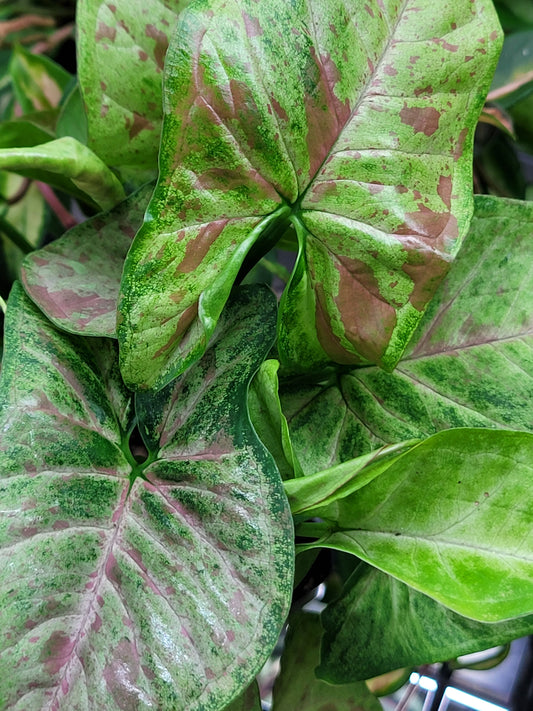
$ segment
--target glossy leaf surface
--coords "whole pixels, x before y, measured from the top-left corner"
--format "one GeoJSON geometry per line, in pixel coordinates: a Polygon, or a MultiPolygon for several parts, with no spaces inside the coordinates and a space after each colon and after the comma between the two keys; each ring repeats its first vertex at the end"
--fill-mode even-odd
{"type": "Polygon", "coordinates": [[[298,514],[324,506],[328,506],[338,500],[348,496],[367,484],[385,471],[402,456],[402,454],[416,444],[417,440],[411,440],[406,442],[384,447],[333,467],[319,472],[285,482],[285,488],[293,514],[298,514]]]}
{"type": "Polygon", "coordinates": [[[350,496],[337,501],[321,511],[321,517],[330,521],[331,533],[326,533],[317,545],[352,553],[436,600],[462,615],[487,622],[493,622],[533,613],[533,435],[528,433],[477,429],[457,429],[439,433],[410,449],[379,476],[350,496]]]}
{"type": "Polygon", "coordinates": [[[346,585],[339,599],[329,605],[321,616],[324,632],[320,665],[317,671],[319,677],[331,683],[346,683],[377,676],[399,667],[410,667],[437,662],[497,646],[533,632],[533,616],[529,615],[498,623],[482,623],[460,616],[423,594],[370,566],[361,564],[346,585]]]}
{"type": "Polygon", "coordinates": [[[310,473],[333,466],[386,444],[429,435],[453,427],[509,428],[533,431],[533,291],[533,209],[528,202],[477,196],[476,213],[468,236],[451,270],[428,309],[407,355],[391,375],[373,367],[356,369],[305,387],[283,387],[281,394],[283,409],[288,421],[294,448],[304,471],[310,473]]]}
{"type": "Polygon", "coordinates": [[[293,449],[286,419],[282,411],[278,393],[279,385],[277,376],[279,365],[278,361],[270,359],[263,363],[252,381],[248,394],[248,405],[252,423],[262,442],[273,456],[283,479],[289,479],[303,476],[302,471],[293,449]]]}
{"type": "Polygon", "coordinates": [[[162,74],[166,52],[178,12],[188,4],[187,0],[80,0],[77,4],[79,75],[81,88],[88,112],[89,146],[109,165],[130,165],[139,168],[156,168],[162,117],[162,74]]]}
{"type": "Polygon", "coordinates": [[[26,290],[33,300],[56,326],[71,333],[90,336],[114,336],[116,332],[116,310],[123,264],[138,226],[142,223],[144,212],[153,189],[153,185],[147,185],[136,192],[108,213],[100,214],[73,228],[62,237],[40,250],[28,255],[22,270],[22,280],[26,290]]]}
{"type": "Polygon", "coordinates": [[[112,171],[87,147],[70,137],[64,137],[44,144],[19,148],[7,148],[0,150],[0,169],[18,173],[23,176],[49,183],[82,200],[103,209],[110,209],[125,197],[122,185],[112,171]]]}
{"type": "Polygon", "coordinates": [[[322,631],[319,615],[300,612],[289,620],[289,629],[281,662],[281,671],[275,683],[273,699],[273,711],[293,711],[297,709],[308,711],[369,711],[381,711],[380,702],[368,689],[364,682],[335,687],[329,685],[315,677],[315,668],[319,661],[319,654],[322,631]]]}
{"type": "Polygon", "coordinates": [[[391,369],[396,363],[466,232],[471,214],[471,149],[474,128],[499,50],[499,30],[492,3],[486,1],[446,0],[435,14],[431,0],[369,1],[363,6],[341,0],[255,3],[251,0],[194,3],[182,13],[167,58],[165,80],[165,115],[160,158],[160,177],[145,224],[137,236],[127,261],[123,280],[122,373],[134,387],[159,386],[194,360],[205,346],[245,256],[255,243],[281,237],[290,219],[297,228],[302,253],[282,305],[279,340],[283,362],[301,369],[331,360],[343,363],[376,362],[391,369]]]}
{"type": "Polygon", "coordinates": [[[275,325],[275,305],[263,290],[245,291],[232,303],[218,338],[202,360],[172,388],[139,405],[140,428],[155,435],[146,462],[137,464],[129,453],[126,433],[131,427],[131,400],[118,375],[115,343],[108,339],[81,339],[56,331],[17,286],[9,299],[2,377],[0,519],[0,601],[3,618],[0,649],[0,697],[6,707],[115,710],[129,708],[202,711],[222,709],[250,683],[275,643],[292,594],[293,531],[278,472],[254,434],[247,416],[244,396],[249,379],[270,346],[275,325]]]}

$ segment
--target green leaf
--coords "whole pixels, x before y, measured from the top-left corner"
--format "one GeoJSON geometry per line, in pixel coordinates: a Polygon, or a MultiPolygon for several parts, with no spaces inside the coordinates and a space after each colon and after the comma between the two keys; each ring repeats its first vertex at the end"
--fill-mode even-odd
{"type": "Polygon", "coordinates": [[[411,440],[406,442],[384,447],[333,467],[298,479],[293,479],[285,482],[285,488],[293,514],[298,514],[324,506],[328,506],[338,500],[350,495],[384,472],[418,441],[411,440]]]}
{"type": "Polygon", "coordinates": [[[293,535],[290,515],[277,470],[251,428],[246,411],[246,389],[251,376],[270,347],[275,325],[275,303],[263,289],[242,291],[228,308],[221,332],[203,359],[166,393],[167,398],[144,396],[139,427],[157,426],[159,438],[145,463],[136,463],[128,449],[127,431],[131,429],[131,399],[118,374],[115,341],[77,338],[57,331],[16,285],[8,303],[5,351],[1,385],[0,446],[0,603],[3,623],[0,638],[0,697],[6,707],[43,708],[55,703],[65,708],[156,708],[162,711],[218,711],[248,686],[275,644],[288,608],[292,591],[293,535]]]}
{"type": "Polygon", "coordinates": [[[527,97],[533,92],[533,53],[532,49],[533,39],[533,30],[526,30],[521,32],[512,33],[505,38],[499,60],[488,97],[492,101],[497,100],[499,104],[507,108],[511,106],[518,101],[527,97]]]}
{"type": "Polygon", "coordinates": [[[392,3],[370,0],[363,6],[341,0],[256,3],[252,0],[215,1],[191,4],[180,16],[165,66],[165,114],[160,157],[160,178],[144,225],[135,240],[123,273],[122,376],[136,387],[159,385],[186,368],[205,346],[246,255],[259,239],[266,245],[284,234],[289,219],[296,227],[300,242],[299,262],[282,303],[279,346],[283,362],[298,369],[314,367],[330,360],[343,363],[375,362],[393,368],[465,235],[471,215],[471,152],[474,129],[500,48],[498,23],[491,1],[445,1],[436,14],[432,0],[392,3]],[[150,306],[156,292],[162,305],[156,313],[150,306]]]}
{"type": "Polygon", "coordinates": [[[284,650],[281,661],[281,671],[274,686],[273,711],[294,711],[299,708],[303,711],[364,711],[381,711],[381,706],[378,700],[368,689],[365,683],[361,682],[337,687],[327,684],[315,677],[314,670],[319,661],[319,653],[322,630],[319,615],[301,612],[291,616],[284,650]]]}
{"type": "Polygon", "coordinates": [[[16,279],[20,278],[20,271],[23,258],[28,251],[37,248],[44,239],[48,222],[48,213],[43,196],[35,185],[26,185],[24,179],[14,174],[5,172],[0,175],[0,189],[2,196],[6,199],[12,198],[25,190],[24,196],[12,204],[0,205],[0,233],[2,237],[2,256],[4,275],[10,284],[16,279]],[[17,233],[12,233],[13,228],[17,233]]]}
{"type": "Polygon", "coordinates": [[[240,696],[227,707],[223,711],[262,711],[261,702],[257,683],[254,681],[242,695],[240,696]]]}
{"type": "Polygon", "coordinates": [[[62,98],[64,91],[72,80],[72,76],[58,64],[45,56],[33,54],[20,45],[13,49],[10,65],[10,71],[16,98],[24,113],[35,111],[44,111],[54,109],[58,107],[62,98]]]}
{"type": "Polygon", "coordinates": [[[280,362],[272,359],[263,363],[251,383],[248,395],[248,405],[252,423],[261,440],[273,456],[283,480],[304,476],[293,450],[287,423],[282,411],[278,393],[279,386],[277,374],[280,362]]]}
{"type": "Polygon", "coordinates": [[[330,683],[347,683],[380,675],[394,669],[438,662],[497,646],[533,632],[533,615],[525,616],[499,623],[482,623],[460,616],[423,594],[368,565],[361,564],[346,584],[340,597],[326,608],[321,615],[324,633],[318,677],[330,683]]]}
{"type": "Polygon", "coordinates": [[[130,165],[139,168],[156,168],[162,116],[162,73],[167,46],[179,11],[188,4],[187,0],[79,0],[77,7],[79,73],[80,87],[88,111],[89,146],[109,165],[130,165]]]}
{"type": "Polygon", "coordinates": [[[81,143],[86,145],[88,140],[88,135],[87,118],[79,86],[77,83],[66,97],[61,107],[56,126],[56,134],[58,138],[69,136],[73,137],[81,143]]]}
{"type": "Polygon", "coordinates": [[[98,215],[71,229],[62,237],[44,248],[29,255],[23,265],[21,277],[26,290],[32,299],[56,326],[71,333],[89,336],[116,336],[116,310],[123,264],[134,235],[143,218],[144,212],[154,185],[146,185],[108,212],[98,215]]]}
{"type": "Polygon", "coordinates": [[[111,208],[125,197],[122,185],[112,171],[87,147],[70,137],[65,137],[40,145],[18,148],[7,148],[0,150],[0,169],[12,171],[27,177],[49,183],[82,200],[98,207],[103,210],[111,208]]]}
{"type": "Polygon", "coordinates": [[[32,146],[52,140],[54,136],[50,132],[30,121],[19,119],[20,120],[5,121],[0,124],[0,148],[14,148],[28,146],[32,146]]]}
{"type": "Polygon", "coordinates": [[[428,436],[440,430],[456,427],[510,428],[533,431],[533,380],[530,374],[533,366],[533,299],[531,287],[533,276],[533,207],[531,203],[477,195],[475,216],[468,236],[449,274],[429,307],[407,355],[391,375],[372,366],[330,376],[326,373],[321,381],[305,386],[299,384],[283,386],[281,392],[282,407],[288,421],[293,445],[305,473],[313,473],[351,459],[383,445],[428,436]]]}
{"type": "MultiPolygon", "coordinates": [[[[328,547],[354,554],[462,615],[486,622],[494,622],[533,613],[533,541],[530,533],[533,523],[533,435],[528,433],[477,429],[457,429],[439,433],[412,448],[396,460],[387,470],[350,496],[337,501],[321,511],[321,516],[329,522],[330,532],[308,547],[328,547]]],[[[297,533],[310,536],[317,524],[302,524],[297,533]]]]}
{"type": "Polygon", "coordinates": [[[521,30],[528,26],[533,26],[533,8],[528,0],[495,0],[495,5],[505,30],[521,30]]]}

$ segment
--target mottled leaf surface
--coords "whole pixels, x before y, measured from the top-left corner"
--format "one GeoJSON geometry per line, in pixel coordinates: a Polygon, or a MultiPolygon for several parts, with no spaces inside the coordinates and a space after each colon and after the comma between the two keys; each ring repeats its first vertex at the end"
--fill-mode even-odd
{"type": "MultiPolygon", "coordinates": [[[[414,446],[379,476],[350,496],[337,501],[321,511],[320,516],[330,522],[330,530],[315,544],[354,554],[462,615],[486,622],[495,622],[533,613],[533,434],[521,432],[465,428],[441,432],[414,446]]],[[[303,525],[300,533],[307,536],[316,524],[303,525]]]]}
{"type": "Polygon", "coordinates": [[[281,671],[274,686],[273,703],[273,711],[294,711],[298,709],[304,711],[364,711],[381,711],[380,702],[368,689],[364,681],[341,686],[334,687],[315,677],[315,668],[318,664],[322,630],[319,615],[301,612],[290,618],[285,647],[281,661],[281,671]]]}
{"type": "Polygon", "coordinates": [[[10,71],[16,98],[24,113],[35,111],[44,111],[57,108],[68,85],[73,77],[59,65],[45,56],[33,54],[18,44],[13,49],[10,65],[10,71]]]}
{"type": "Polygon", "coordinates": [[[282,304],[279,336],[282,361],[299,369],[331,361],[346,363],[376,362],[389,369],[395,365],[465,234],[471,215],[471,150],[474,128],[500,47],[497,19],[491,1],[445,0],[436,12],[431,0],[369,0],[364,5],[341,0],[256,3],[252,0],[194,3],[181,14],[165,65],[165,115],[160,156],[160,177],[145,224],[137,236],[123,275],[122,375],[137,387],[162,383],[198,356],[208,339],[245,256],[255,242],[284,234],[288,219],[295,225],[300,242],[300,258],[282,304]]]}
{"type": "Polygon", "coordinates": [[[0,697],[5,708],[52,708],[72,711],[142,709],[213,711],[223,708],[248,686],[276,642],[291,597],[293,554],[291,519],[276,468],[253,432],[246,413],[245,396],[248,381],[271,344],[275,322],[275,304],[263,290],[242,292],[229,310],[225,329],[203,359],[172,389],[139,403],[140,429],[158,436],[155,442],[146,434],[150,452],[147,461],[137,464],[129,452],[126,432],[132,427],[131,399],[118,375],[116,345],[111,339],[81,339],[55,330],[17,285],[9,300],[1,387],[0,502],[0,603],[3,623],[0,638],[0,697]]]}
{"type": "Polygon", "coordinates": [[[79,80],[88,115],[89,145],[107,164],[117,166],[130,165],[139,168],[156,168],[162,120],[162,75],[166,51],[179,12],[190,0],[79,0],[77,7],[79,80]]]}
{"type": "Polygon", "coordinates": [[[370,566],[361,564],[345,586],[340,597],[326,608],[321,615],[324,632],[318,676],[331,683],[347,683],[380,675],[400,667],[409,667],[438,662],[497,646],[533,632],[533,616],[529,615],[498,623],[481,623],[461,616],[414,589],[370,566]]]}
{"type": "Polygon", "coordinates": [[[110,209],[125,197],[123,187],[115,175],[91,150],[71,137],[65,137],[39,145],[17,148],[5,148],[0,150],[0,170],[6,170],[34,179],[49,183],[82,200],[103,210],[110,209]]]}
{"type": "Polygon", "coordinates": [[[391,375],[371,366],[328,377],[315,384],[282,387],[281,398],[284,412],[288,420],[293,445],[305,474],[335,465],[383,445],[414,437],[425,437],[443,429],[454,427],[508,428],[533,431],[533,210],[530,203],[477,195],[475,216],[468,236],[451,270],[432,301],[404,359],[391,375]]]}
{"type": "Polygon", "coordinates": [[[145,209],[153,189],[153,185],[146,185],[108,212],[100,214],[69,230],[64,236],[41,249],[28,255],[23,266],[21,278],[27,292],[32,299],[55,325],[69,332],[80,335],[114,337],[116,330],[116,310],[123,264],[135,233],[143,219],[145,209]]]}

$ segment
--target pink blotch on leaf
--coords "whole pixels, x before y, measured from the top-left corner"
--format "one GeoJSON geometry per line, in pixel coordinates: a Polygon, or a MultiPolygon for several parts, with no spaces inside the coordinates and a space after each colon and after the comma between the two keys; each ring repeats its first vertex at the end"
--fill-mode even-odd
{"type": "Polygon", "coordinates": [[[116,35],[116,28],[110,27],[106,25],[101,20],[98,24],[98,28],[95,34],[95,39],[97,43],[103,39],[108,39],[114,42],[116,35]]]}
{"type": "Polygon", "coordinates": [[[439,120],[441,115],[439,111],[432,107],[409,107],[404,102],[404,106],[400,112],[400,118],[403,124],[412,126],[415,133],[422,133],[428,137],[432,136],[438,130],[439,120]]]}
{"type": "Polygon", "coordinates": [[[55,631],[46,642],[40,656],[40,661],[43,662],[46,669],[49,674],[53,675],[57,674],[62,667],[68,662],[75,645],[75,640],[71,640],[69,636],[64,631],[55,631]]]}

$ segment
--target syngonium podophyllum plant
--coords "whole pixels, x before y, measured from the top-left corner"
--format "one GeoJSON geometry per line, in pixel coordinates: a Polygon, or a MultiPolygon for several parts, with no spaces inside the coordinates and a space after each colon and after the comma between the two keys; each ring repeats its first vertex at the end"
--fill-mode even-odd
{"type": "Polygon", "coordinates": [[[5,709],[130,709],[259,711],[261,702],[254,679],[271,653],[289,615],[289,626],[273,698],[274,711],[381,708],[364,681],[393,670],[456,657],[533,632],[533,394],[532,317],[533,209],[528,203],[471,194],[474,131],[501,47],[498,21],[491,0],[373,0],[142,0],[78,0],[77,13],[78,83],[49,61],[16,47],[10,68],[22,113],[2,123],[0,166],[7,174],[39,179],[76,198],[90,218],[26,259],[7,306],[1,386],[0,708],[5,709]],[[279,303],[270,289],[257,283],[272,263],[274,245],[295,252],[295,264],[279,303]],[[310,591],[323,580],[327,603],[321,617],[301,609],[310,591]]]}

